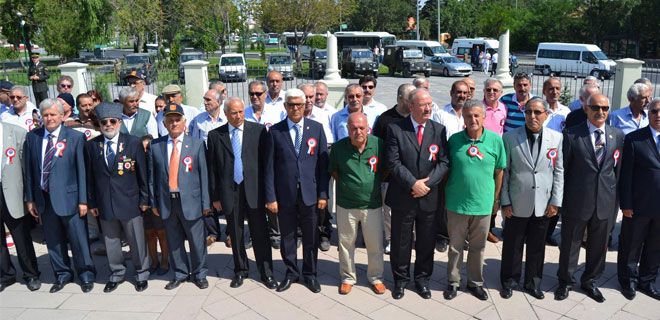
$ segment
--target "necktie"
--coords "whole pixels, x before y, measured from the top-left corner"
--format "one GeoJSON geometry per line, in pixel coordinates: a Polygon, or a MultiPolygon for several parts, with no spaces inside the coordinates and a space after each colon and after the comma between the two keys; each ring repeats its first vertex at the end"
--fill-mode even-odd
{"type": "Polygon", "coordinates": [[[179,150],[177,149],[178,139],[173,139],[172,152],[170,158],[168,172],[169,177],[168,179],[168,183],[170,191],[178,191],[178,176],[179,160],[180,156],[179,154],[179,150]]]}
{"type": "Polygon", "coordinates": [[[294,145],[297,156],[300,153],[302,138],[300,131],[300,129],[299,124],[294,124],[295,136],[295,145],[294,145]]]}
{"type": "Polygon", "coordinates": [[[113,141],[107,141],[106,144],[106,159],[107,165],[110,170],[112,170],[112,166],[114,165],[115,154],[112,148],[113,141]]]}
{"type": "Polygon", "coordinates": [[[235,183],[240,184],[243,180],[243,173],[242,156],[241,143],[239,135],[239,129],[235,127],[232,131],[231,143],[234,155],[234,165],[233,178],[235,183]]]}
{"type": "Polygon", "coordinates": [[[605,144],[603,140],[603,133],[601,129],[597,129],[595,132],[596,137],[595,138],[595,153],[598,165],[599,164],[600,165],[602,160],[603,160],[605,152],[605,144]]]}
{"type": "Polygon", "coordinates": [[[423,125],[418,125],[417,133],[417,137],[418,145],[422,146],[423,134],[423,125]]]}
{"type": "Polygon", "coordinates": [[[658,135],[657,138],[656,146],[659,153],[660,153],[660,135],[658,135]]]}
{"type": "Polygon", "coordinates": [[[538,143],[539,135],[537,134],[533,134],[533,138],[532,141],[531,146],[532,156],[535,164],[538,158],[539,149],[537,143],[538,143]]]}
{"type": "Polygon", "coordinates": [[[48,134],[48,141],[46,147],[46,151],[44,155],[44,159],[42,165],[42,180],[41,187],[44,191],[49,192],[49,175],[52,169],[53,163],[53,159],[55,152],[53,141],[54,135],[52,134],[48,134]]]}

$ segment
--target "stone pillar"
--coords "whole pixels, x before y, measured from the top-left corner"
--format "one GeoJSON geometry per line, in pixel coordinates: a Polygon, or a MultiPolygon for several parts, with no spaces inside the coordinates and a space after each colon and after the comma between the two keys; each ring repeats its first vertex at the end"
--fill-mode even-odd
{"type": "MultiPolygon", "coordinates": [[[[74,85],[71,93],[75,99],[78,94],[85,93],[89,90],[87,83],[85,80],[86,77],[91,77],[91,74],[88,73],[86,68],[89,64],[74,62],[58,65],[62,75],[70,76],[73,80],[74,85]]],[[[91,84],[91,78],[90,81],[91,84]]]]}
{"type": "Polygon", "coordinates": [[[642,77],[642,66],[644,61],[637,60],[630,58],[624,58],[616,61],[614,85],[610,105],[614,111],[628,104],[627,91],[634,82],[634,81],[642,77]]]}
{"type": "Polygon", "coordinates": [[[337,39],[334,35],[329,32],[326,33],[327,39],[327,47],[328,55],[325,75],[323,81],[328,87],[328,97],[326,103],[333,106],[338,109],[343,108],[343,95],[345,87],[348,85],[348,80],[341,78],[340,71],[338,67],[338,62],[337,39]]]}
{"type": "Polygon", "coordinates": [[[508,29],[506,32],[499,37],[499,43],[497,67],[495,77],[501,81],[503,85],[503,90],[505,94],[508,93],[513,92],[513,79],[509,73],[510,65],[509,59],[510,55],[509,46],[509,42],[510,34],[508,29]]]}
{"type": "Polygon", "coordinates": [[[192,60],[182,64],[184,69],[185,85],[185,98],[186,96],[185,104],[196,107],[202,104],[203,100],[203,96],[208,89],[209,82],[208,75],[208,61],[198,60],[192,60]]]}

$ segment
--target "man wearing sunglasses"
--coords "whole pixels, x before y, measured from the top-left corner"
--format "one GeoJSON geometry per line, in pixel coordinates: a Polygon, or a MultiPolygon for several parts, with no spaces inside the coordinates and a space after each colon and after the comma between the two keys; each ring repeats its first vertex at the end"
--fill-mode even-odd
{"type": "Polygon", "coordinates": [[[31,60],[28,71],[28,77],[31,82],[37,105],[42,101],[48,97],[48,86],[47,82],[49,75],[44,64],[40,62],[40,54],[37,52],[32,52],[30,56],[31,60]]]}
{"type": "Polygon", "coordinates": [[[379,116],[388,109],[385,105],[375,100],[374,97],[376,92],[377,80],[371,75],[367,75],[359,80],[359,84],[362,88],[364,92],[362,106],[363,104],[363,112],[367,115],[369,126],[369,133],[373,126],[377,117],[379,116]]]}
{"type": "Polygon", "coordinates": [[[139,95],[139,107],[146,110],[150,112],[155,116],[156,114],[155,107],[155,103],[157,96],[151,94],[145,90],[146,83],[145,78],[146,76],[141,68],[138,70],[134,69],[125,77],[127,82],[129,86],[134,87],[137,91],[139,95]]]}
{"type": "Polygon", "coordinates": [[[500,80],[493,78],[489,78],[484,83],[484,95],[483,102],[486,109],[486,118],[484,121],[484,127],[489,130],[494,132],[501,136],[503,134],[505,121],[507,116],[506,106],[499,100],[502,94],[502,90],[503,86],[500,80]]]}
{"type": "Polygon", "coordinates": [[[73,78],[67,75],[63,75],[58,78],[56,89],[58,93],[58,94],[67,93],[71,94],[74,83],[73,78]]]}
{"type": "Polygon", "coordinates": [[[586,229],[587,236],[586,247],[586,264],[580,280],[581,287],[589,297],[600,303],[606,301],[596,285],[605,267],[606,250],[609,231],[616,218],[618,207],[617,185],[622,160],[624,135],[622,131],[606,124],[610,107],[608,98],[600,93],[590,97],[587,103],[587,121],[575,126],[565,129],[563,141],[564,163],[564,195],[562,211],[562,227],[558,275],[559,285],[555,292],[555,300],[565,300],[576,281],[573,277],[577,267],[581,243],[586,229]]]}
{"type": "Polygon", "coordinates": [[[88,141],[85,146],[87,179],[90,190],[88,201],[91,215],[99,217],[111,275],[103,291],[107,293],[114,291],[124,280],[127,268],[122,250],[122,237],[129,243],[132,262],[135,268],[136,278],[135,289],[139,292],[146,289],[150,266],[145,239],[142,213],[147,210],[149,201],[145,152],[140,139],[136,136],[120,133],[122,105],[104,102],[95,108],[100,120],[102,135],[88,141]]]}
{"type": "Polygon", "coordinates": [[[251,81],[248,86],[249,90],[248,90],[250,105],[245,110],[245,119],[246,121],[258,123],[263,125],[268,129],[273,125],[283,120],[287,116],[283,106],[275,105],[266,105],[266,102],[268,94],[266,89],[266,85],[262,82],[257,80],[251,81]]]}
{"type": "Polygon", "coordinates": [[[29,131],[35,128],[35,124],[33,120],[32,111],[33,110],[29,105],[29,98],[26,88],[21,86],[13,86],[10,90],[8,96],[11,106],[8,111],[4,112],[0,117],[2,121],[16,125],[23,128],[28,131],[29,131]]]}

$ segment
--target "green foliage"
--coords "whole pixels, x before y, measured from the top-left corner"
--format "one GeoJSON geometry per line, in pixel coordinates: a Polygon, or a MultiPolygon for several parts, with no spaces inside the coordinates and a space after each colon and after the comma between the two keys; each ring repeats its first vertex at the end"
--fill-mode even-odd
{"type": "Polygon", "coordinates": [[[314,35],[316,36],[309,37],[306,39],[305,44],[310,47],[312,48],[321,49],[326,49],[327,45],[327,41],[326,37],[318,35],[314,35]]]}
{"type": "Polygon", "coordinates": [[[255,50],[255,43],[251,42],[250,45],[250,50],[255,50]]]}
{"type": "Polygon", "coordinates": [[[387,0],[359,0],[356,9],[348,20],[349,30],[370,31],[386,31],[397,35],[402,34],[405,30],[408,16],[415,16],[415,1],[387,0]]]}
{"type": "Polygon", "coordinates": [[[178,61],[180,54],[180,45],[178,41],[174,41],[171,45],[170,52],[170,61],[174,62],[178,61]]]}
{"type": "Polygon", "coordinates": [[[93,85],[94,89],[98,91],[102,97],[106,99],[110,99],[112,96],[109,89],[108,88],[108,82],[105,78],[104,80],[103,77],[99,76],[101,74],[96,74],[94,78],[93,85]]]}
{"type": "Polygon", "coordinates": [[[567,87],[569,86],[564,86],[559,99],[561,104],[568,106],[573,100],[573,95],[572,97],[571,90],[567,87]]]}
{"type": "Polygon", "coordinates": [[[266,60],[266,49],[264,44],[262,43],[260,47],[260,58],[263,62],[264,61],[266,60]]]}

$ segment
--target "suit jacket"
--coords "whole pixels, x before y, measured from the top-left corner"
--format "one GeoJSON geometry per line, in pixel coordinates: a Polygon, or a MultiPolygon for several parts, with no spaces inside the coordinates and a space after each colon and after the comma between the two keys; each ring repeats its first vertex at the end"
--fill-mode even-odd
{"type": "Polygon", "coordinates": [[[38,75],[40,79],[35,81],[31,79],[34,92],[47,92],[48,90],[47,79],[49,78],[49,74],[47,73],[46,68],[43,62],[41,62],[35,66],[34,63],[30,63],[28,71],[28,78],[34,75],[38,75]]]}
{"type": "Polygon", "coordinates": [[[573,219],[588,220],[596,213],[599,220],[614,219],[618,211],[618,199],[617,186],[621,165],[621,154],[623,150],[623,141],[624,135],[620,129],[605,125],[606,149],[602,165],[598,165],[586,121],[578,125],[568,128],[564,132],[563,142],[564,170],[564,179],[563,214],[573,219]],[[619,157],[615,166],[614,155],[618,153],[619,157]]]}
{"type": "Polygon", "coordinates": [[[26,213],[24,207],[25,186],[23,182],[24,170],[24,162],[23,149],[27,131],[18,126],[6,123],[0,123],[0,128],[2,128],[2,166],[1,177],[4,200],[11,216],[17,219],[23,217],[26,213]],[[11,147],[14,151],[14,155],[11,159],[7,156],[7,152],[11,147]]]}
{"type": "Polygon", "coordinates": [[[126,220],[133,218],[141,214],[139,205],[148,205],[148,190],[146,157],[141,140],[135,136],[119,133],[114,162],[106,166],[105,157],[105,137],[101,135],[87,142],[85,147],[89,204],[90,208],[98,208],[101,218],[105,220],[111,220],[115,219],[126,220]]]}
{"type": "Polygon", "coordinates": [[[634,214],[655,217],[660,216],[660,211],[657,198],[660,193],[660,155],[657,150],[656,143],[652,137],[650,128],[648,127],[637,130],[626,135],[624,145],[622,159],[621,175],[619,187],[621,203],[621,209],[632,209],[634,214]]]}
{"type": "MultiPolygon", "coordinates": [[[[211,192],[211,201],[220,201],[224,211],[231,212],[234,208],[234,181],[233,174],[235,161],[228,124],[226,124],[209,132],[208,139],[208,157],[211,192]]],[[[263,125],[244,121],[241,154],[243,169],[243,181],[247,205],[252,209],[264,209],[263,187],[264,179],[264,170],[267,150],[268,132],[263,125]]]]}
{"type": "Polygon", "coordinates": [[[507,167],[505,171],[501,194],[501,206],[512,205],[513,215],[517,217],[530,217],[534,211],[536,216],[543,216],[548,205],[562,206],[564,177],[562,143],[563,138],[561,133],[546,128],[542,128],[542,137],[539,154],[535,163],[529,146],[525,125],[503,134],[503,140],[507,156],[507,167]],[[554,165],[551,159],[551,149],[554,149],[554,165]]]}
{"type": "MultiPolygon", "coordinates": [[[[178,184],[184,216],[188,220],[195,220],[201,217],[203,209],[210,209],[208,181],[208,175],[205,154],[205,143],[201,140],[185,135],[182,142],[178,167],[178,184]],[[187,172],[183,162],[186,157],[192,157],[192,170],[187,172]]],[[[171,208],[170,192],[168,183],[169,177],[169,158],[167,150],[168,135],[153,140],[149,151],[148,162],[151,166],[149,177],[149,186],[150,198],[153,202],[152,206],[158,209],[163,220],[170,216],[171,208]]]]}
{"type": "Polygon", "coordinates": [[[447,143],[446,127],[434,121],[426,121],[421,148],[417,141],[417,129],[412,127],[411,116],[407,117],[389,125],[385,151],[386,165],[390,173],[390,181],[385,199],[385,203],[393,209],[402,210],[412,210],[418,206],[424,211],[436,211],[439,203],[439,184],[448,172],[447,143]],[[413,198],[411,194],[412,187],[417,179],[430,177],[426,184],[431,190],[426,196],[419,198],[413,198]],[[439,147],[435,160],[428,160],[431,156],[429,148],[433,143],[439,147]]]}
{"type": "Polygon", "coordinates": [[[270,127],[269,133],[267,162],[265,173],[265,190],[266,204],[277,200],[280,207],[287,207],[296,205],[299,184],[303,202],[307,207],[316,204],[319,198],[327,199],[329,185],[327,141],[321,124],[310,119],[305,119],[304,124],[300,154],[296,154],[294,145],[289,132],[287,117],[280,122],[270,127]],[[312,138],[316,139],[317,145],[313,153],[309,153],[308,141],[312,138]]]}
{"type": "MultiPolygon", "coordinates": [[[[49,178],[50,202],[56,214],[60,216],[68,216],[78,213],[78,204],[87,204],[87,192],[84,155],[84,147],[85,139],[83,134],[65,126],[61,125],[57,142],[64,142],[65,146],[62,156],[53,156],[53,165],[49,178]]],[[[24,149],[26,194],[25,201],[36,203],[38,212],[44,213],[45,201],[41,187],[41,178],[43,157],[42,153],[43,139],[45,128],[43,127],[28,132],[24,149]]]]}

